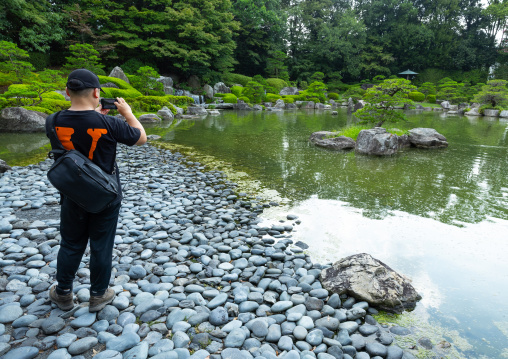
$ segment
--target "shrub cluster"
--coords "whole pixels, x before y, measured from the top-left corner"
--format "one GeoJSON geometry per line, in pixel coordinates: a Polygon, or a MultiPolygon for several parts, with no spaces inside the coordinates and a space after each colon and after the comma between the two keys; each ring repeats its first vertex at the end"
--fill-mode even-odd
{"type": "Polygon", "coordinates": [[[239,97],[241,96],[244,89],[244,87],[238,86],[233,86],[231,87],[231,91],[235,96],[239,97]]]}
{"type": "Polygon", "coordinates": [[[236,95],[232,93],[227,93],[229,94],[224,94],[223,99],[224,102],[227,103],[232,103],[236,104],[238,99],[236,95]]]}
{"type": "Polygon", "coordinates": [[[432,103],[436,103],[436,95],[430,94],[428,95],[427,96],[427,102],[432,103]]]}
{"type": "Polygon", "coordinates": [[[223,78],[225,83],[229,86],[237,84],[239,84],[245,87],[247,83],[253,79],[251,77],[239,74],[231,73],[227,73],[223,78]]]}
{"type": "Polygon", "coordinates": [[[422,93],[417,91],[412,91],[414,92],[410,92],[408,96],[411,100],[418,102],[423,102],[425,99],[425,94],[422,93]]]}
{"type": "Polygon", "coordinates": [[[282,97],[280,95],[271,93],[267,93],[265,97],[265,101],[275,103],[278,99],[282,99],[282,97]]]}

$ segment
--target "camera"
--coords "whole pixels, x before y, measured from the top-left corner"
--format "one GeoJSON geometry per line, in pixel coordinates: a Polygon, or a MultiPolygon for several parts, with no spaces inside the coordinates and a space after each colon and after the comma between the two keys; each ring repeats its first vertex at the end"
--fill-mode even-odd
{"type": "Polygon", "coordinates": [[[116,105],[113,103],[117,101],[117,100],[113,98],[101,98],[100,102],[101,104],[102,109],[117,109],[116,105]]]}

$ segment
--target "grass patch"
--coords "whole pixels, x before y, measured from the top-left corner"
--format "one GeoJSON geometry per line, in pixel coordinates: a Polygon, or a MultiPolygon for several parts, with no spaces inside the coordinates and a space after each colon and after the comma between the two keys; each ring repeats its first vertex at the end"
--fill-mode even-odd
{"type": "MultiPolygon", "coordinates": [[[[342,129],[337,131],[332,131],[336,134],[333,135],[328,138],[333,138],[341,136],[343,136],[351,138],[356,141],[360,131],[373,128],[371,126],[363,125],[354,125],[342,129]]],[[[401,130],[397,128],[391,128],[386,130],[389,132],[398,136],[403,136],[401,135],[407,134],[407,130],[401,130]]]]}

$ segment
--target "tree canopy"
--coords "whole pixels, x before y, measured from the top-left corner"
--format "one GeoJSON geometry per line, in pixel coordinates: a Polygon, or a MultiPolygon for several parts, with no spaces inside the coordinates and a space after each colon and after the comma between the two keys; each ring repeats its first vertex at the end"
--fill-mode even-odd
{"type": "Polygon", "coordinates": [[[149,66],[164,74],[175,74],[185,77],[196,75],[207,81],[219,79],[223,73],[235,72],[251,76],[259,74],[305,83],[314,82],[309,77],[316,72],[324,73],[324,82],[357,82],[381,75],[388,77],[408,68],[417,72],[442,71],[446,73],[479,71],[484,74],[498,61],[497,74],[505,77],[508,58],[505,39],[498,43],[506,29],[508,14],[508,1],[493,0],[486,3],[479,0],[208,0],[106,0],[99,2],[95,0],[40,0],[36,2],[27,0],[5,0],[0,3],[0,40],[12,42],[29,53],[31,62],[39,54],[49,54],[52,64],[63,65],[72,51],[71,45],[88,44],[96,50],[105,69],[124,65],[149,66]]]}

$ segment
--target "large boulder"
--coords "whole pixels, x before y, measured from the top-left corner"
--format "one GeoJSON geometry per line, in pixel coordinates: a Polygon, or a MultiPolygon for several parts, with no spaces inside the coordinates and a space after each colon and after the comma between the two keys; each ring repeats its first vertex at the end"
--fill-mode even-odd
{"type": "Polygon", "coordinates": [[[205,98],[208,99],[213,99],[214,95],[214,90],[210,85],[206,84],[203,86],[203,90],[205,94],[205,98]]]}
{"type": "Polygon", "coordinates": [[[398,136],[394,134],[388,133],[386,129],[381,127],[377,127],[372,129],[361,130],[357,138],[355,151],[361,154],[385,156],[383,155],[391,155],[396,153],[399,147],[398,140],[398,136]]]}
{"type": "Polygon", "coordinates": [[[221,93],[231,93],[231,92],[230,88],[226,86],[223,82],[219,82],[214,85],[214,94],[221,93]]]}
{"type": "Polygon", "coordinates": [[[311,134],[309,141],[317,146],[337,150],[342,150],[353,149],[355,146],[355,141],[348,137],[343,136],[333,137],[337,135],[333,132],[325,131],[319,131],[311,134]]]}
{"type": "Polygon", "coordinates": [[[0,173],[3,173],[12,169],[10,166],[8,166],[6,162],[0,159],[0,173]]]}
{"type": "Polygon", "coordinates": [[[496,117],[498,116],[500,111],[499,110],[491,109],[485,109],[484,112],[484,116],[491,117],[496,117]]]}
{"type": "Polygon", "coordinates": [[[470,116],[481,116],[481,114],[479,112],[477,107],[473,107],[469,110],[471,111],[467,111],[463,114],[465,115],[470,116]]]}
{"type": "Polygon", "coordinates": [[[283,100],[282,99],[278,99],[273,107],[283,109],[285,108],[285,104],[283,100]]]}
{"type": "Polygon", "coordinates": [[[20,107],[8,107],[3,109],[0,115],[0,132],[45,132],[45,118],[40,112],[30,111],[20,107]]]}
{"type": "Polygon", "coordinates": [[[365,107],[367,103],[363,100],[359,100],[354,106],[354,110],[356,113],[356,111],[365,107]]]}
{"type": "Polygon", "coordinates": [[[279,94],[283,96],[286,95],[299,95],[299,91],[298,88],[294,87],[285,87],[280,90],[279,94]]]}
{"type": "Polygon", "coordinates": [[[301,106],[301,109],[314,109],[315,103],[312,101],[304,101],[301,106]]]}
{"type": "Polygon", "coordinates": [[[244,103],[246,102],[242,100],[238,100],[237,104],[235,106],[236,109],[239,110],[244,110],[249,111],[254,109],[249,105],[250,104],[244,103]]]}
{"type": "Polygon", "coordinates": [[[159,117],[155,114],[144,114],[139,117],[139,122],[144,123],[156,123],[161,122],[161,118],[159,117]]]}
{"type": "Polygon", "coordinates": [[[451,106],[449,102],[448,101],[444,101],[440,103],[442,104],[441,105],[442,109],[447,109],[449,110],[451,106]]]}
{"type": "Polygon", "coordinates": [[[285,105],[285,109],[290,110],[295,110],[297,109],[297,105],[294,103],[288,103],[285,105]]]}
{"type": "Polygon", "coordinates": [[[187,109],[187,114],[192,115],[205,116],[208,114],[205,108],[200,106],[189,106],[187,109]]]}
{"type": "Polygon", "coordinates": [[[399,274],[382,262],[365,253],[361,253],[344,258],[335,263],[330,267],[321,271],[321,282],[324,288],[334,293],[345,294],[367,302],[373,306],[380,309],[391,312],[400,313],[404,310],[411,310],[415,308],[416,304],[421,298],[407,278],[399,274]]]}
{"type": "Polygon", "coordinates": [[[314,108],[319,110],[323,110],[325,107],[325,105],[321,103],[318,102],[317,104],[316,102],[314,108]]]}
{"type": "Polygon", "coordinates": [[[415,128],[408,131],[409,133],[409,140],[411,144],[419,148],[443,148],[448,147],[448,143],[445,137],[437,132],[435,129],[429,128],[415,128]]]}
{"type": "Polygon", "coordinates": [[[174,83],[172,78],[170,77],[161,76],[155,81],[162,83],[163,85],[163,90],[166,95],[173,95],[174,91],[173,85],[174,83]]]}
{"type": "Polygon", "coordinates": [[[261,105],[254,105],[253,108],[254,111],[262,111],[263,109],[261,105]]]}
{"type": "Polygon", "coordinates": [[[112,77],[120,79],[128,83],[130,83],[128,78],[123,71],[119,66],[116,66],[111,72],[108,77],[112,77]]]}
{"type": "Polygon", "coordinates": [[[499,117],[503,118],[507,118],[508,116],[508,111],[506,110],[504,110],[500,112],[499,117]]]}
{"type": "Polygon", "coordinates": [[[174,115],[170,109],[168,107],[164,106],[162,109],[157,112],[157,116],[158,116],[163,120],[167,121],[171,121],[174,119],[174,115]]]}

